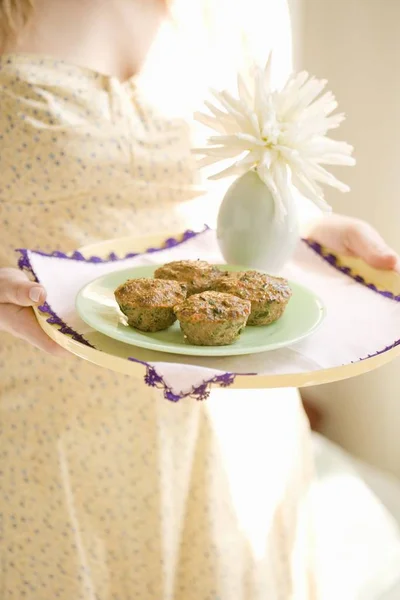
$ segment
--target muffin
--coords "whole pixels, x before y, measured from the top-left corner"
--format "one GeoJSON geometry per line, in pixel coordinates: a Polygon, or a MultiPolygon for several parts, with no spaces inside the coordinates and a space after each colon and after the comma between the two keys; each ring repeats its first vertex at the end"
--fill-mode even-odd
{"type": "Polygon", "coordinates": [[[168,263],[156,270],[154,276],[155,278],[160,279],[172,280],[181,282],[185,284],[187,288],[187,294],[188,296],[209,290],[218,277],[222,274],[216,267],[204,261],[199,260],[195,261],[187,260],[182,260],[168,263]]]}
{"type": "Polygon", "coordinates": [[[216,346],[229,345],[236,341],[246,324],[251,311],[251,303],[234,296],[217,292],[208,291],[200,294],[193,295],[174,309],[182,331],[186,339],[190,344],[204,346],[216,346]]]}
{"type": "Polygon", "coordinates": [[[114,294],[120,309],[127,318],[130,326],[145,332],[157,332],[168,328],[177,320],[174,311],[174,307],[185,300],[187,294],[185,286],[175,281],[170,281],[141,278],[126,281],[115,290],[114,294]]]}
{"type": "Polygon", "coordinates": [[[258,326],[263,325],[268,325],[276,321],[282,316],[291,297],[292,292],[287,280],[283,278],[271,276],[254,270],[242,272],[231,272],[223,274],[213,285],[213,290],[224,293],[233,294],[240,298],[251,302],[251,314],[246,324],[258,326]]]}

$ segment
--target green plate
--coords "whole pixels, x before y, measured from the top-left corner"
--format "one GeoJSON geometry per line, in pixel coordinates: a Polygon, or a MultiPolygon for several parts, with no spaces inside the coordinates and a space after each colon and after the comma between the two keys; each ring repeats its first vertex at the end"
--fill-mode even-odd
{"type": "MultiPolygon", "coordinates": [[[[114,290],[129,278],[152,277],[157,266],[144,266],[110,273],[86,285],[78,294],[76,300],[76,308],[81,318],[94,329],[116,340],[135,346],[162,352],[187,355],[206,356],[223,356],[252,354],[281,348],[299,341],[316,331],[323,321],[326,313],[322,302],[313,292],[294,282],[290,282],[293,294],[284,314],[277,322],[267,326],[255,327],[246,327],[238,340],[233,345],[212,347],[190,345],[185,340],[177,322],[169,329],[155,333],[143,333],[128,326],[114,298],[114,290]]],[[[221,269],[233,271],[246,270],[241,267],[221,265],[221,269]]]]}

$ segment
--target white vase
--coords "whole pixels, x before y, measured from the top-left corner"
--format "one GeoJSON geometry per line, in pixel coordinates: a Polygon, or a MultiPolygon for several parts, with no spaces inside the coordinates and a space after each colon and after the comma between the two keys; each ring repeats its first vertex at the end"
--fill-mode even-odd
{"type": "Polygon", "coordinates": [[[287,208],[287,214],[280,223],[274,219],[275,203],[269,188],[264,184],[255,171],[249,171],[234,182],[229,188],[225,195],[218,214],[217,235],[220,249],[224,258],[227,263],[262,270],[272,274],[277,274],[292,256],[300,237],[296,204],[293,196],[287,208]]]}

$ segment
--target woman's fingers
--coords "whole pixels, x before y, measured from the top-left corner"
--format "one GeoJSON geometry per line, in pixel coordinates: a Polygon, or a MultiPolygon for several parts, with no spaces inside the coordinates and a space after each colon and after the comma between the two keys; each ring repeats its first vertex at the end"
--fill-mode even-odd
{"type": "Polygon", "coordinates": [[[400,261],[398,256],[390,247],[373,227],[364,221],[341,215],[331,215],[318,221],[312,225],[308,234],[313,239],[338,254],[354,256],[360,258],[374,268],[386,270],[400,269],[400,261]]]}
{"type": "Polygon", "coordinates": [[[357,221],[347,227],[345,237],[345,245],[349,254],[356,256],[362,259],[371,266],[378,269],[388,270],[392,270],[397,268],[399,264],[399,257],[388,245],[374,228],[362,221],[357,221]]]}
{"type": "Polygon", "coordinates": [[[54,355],[65,356],[70,354],[50,338],[42,329],[38,323],[32,308],[28,307],[19,307],[14,304],[0,304],[0,329],[26,341],[36,347],[46,352],[54,355]]]}
{"type": "Polygon", "coordinates": [[[29,281],[25,274],[16,269],[0,269],[0,304],[5,303],[14,304],[18,306],[30,306],[42,304],[46,298],[46,291],[42,286],[34,282],[29,281]]]}
{"type": "Polygon", "coordinates": [[[70,354],[50,338],[42,329],[37,320],[32,307],[42,304],[46,299],[46,292],[42,285],[30,281],[23,272],[12,268],[0,268],[0,329],[28,342],[39,349],[54,355],[66,356],[70,354]]]}

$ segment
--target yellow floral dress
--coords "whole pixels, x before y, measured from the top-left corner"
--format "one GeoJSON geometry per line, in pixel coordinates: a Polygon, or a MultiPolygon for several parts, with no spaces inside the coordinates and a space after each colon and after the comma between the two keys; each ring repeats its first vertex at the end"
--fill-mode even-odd
{"type": "MultiPolygon", "coordinates": [[[[187,399],[174,405],[163,399],[161,392],[146,387],[144,381],[105,371],[77,358],[59,361],[6,334],[0,334],[0,596],[2,600],[304,600],[313,599],[307,505],[310,463],[307,428],[296,393],[216,390],[205,403],[187,399]]],[[[180,203],[198,194],[190,151],[188,128],[184,121],[161,114],[141,92],[137,78],[123,83],[87,69],[45,56],[10,55],[0,58],[0,266],[16,265],[15,247],[68,251],[104,239],[181,230],[180,203]]]]}

